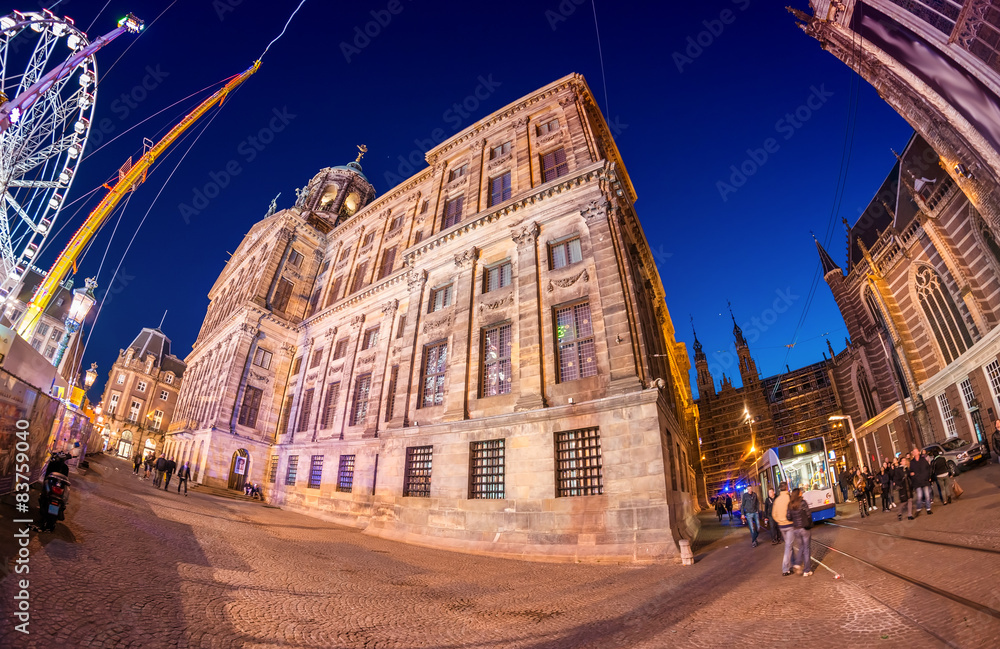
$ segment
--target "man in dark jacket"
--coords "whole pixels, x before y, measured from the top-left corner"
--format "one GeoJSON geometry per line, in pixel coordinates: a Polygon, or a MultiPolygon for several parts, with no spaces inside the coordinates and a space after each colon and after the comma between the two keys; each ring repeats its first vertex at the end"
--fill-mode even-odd
{"type": "Polygon", "coordinates": [[[912,452],[912,458],[910,464],[910,475],[915,504],[914,508],[919,512],[921,502],[925,507],[928,515],[932,514],[931,507],[931,468],[929,463],[918,448],[914,448],[912,452]]]}
{"type": "Polygon", "coordinates": [[[728,520],[732,521],[733,506],[733,502],[731,496],[727,494],[725,500],[725,507],[727,511],[728,515],[728,520]]]}
{"type": "Polygon", "coordinates": [[[752,545],[752,547],[758,547],[757,539],[760,527],[759,516],[760,504],[759,499],[752,487],[748,487],[742,496],[740,509],[743,517],[750,529],[752,545]]]}
{"type": "Polygon", "coordinates": [[[165,469],[167,461],[163,454],[161,453],[159,458],[155,461],[154,467],[156,474],[153,483],[155,487],[160,487],[163,477],[163,473],[165,469]]]}
{"type": "Polygon", "coordinates": [[[781,535],[776,522],[772,515],[775,498],[775,494],[774,489],[768,489],[768,496],[765,500],[764,505],[764,516],[767,521],[767,525],[771,539],[771,544],[776,545],[782,541],[781,535]]]}
{"type": "Polygon", "coordinates": [[[176,462],[171,458],[166,461],[165,468],[165,482],[164,489],[168,491],[170,480],[173,474],[176,469],[176,462]]]}
{"type": "Polygon", "coordinates": [[[189,464],[189,462],[185,462],[178,471],[178,484],[177,491],[179,494],[183,485],[185,496],[187,496],[187,484],[191,474],[189,464]]]}
{"type": "Polygon", "coordinates": [[[933,460],[931,465],[932,471],[932,475],[936,477],[940,496],[943,505],[950,504],[952,499],[951,478],[951,472],[947,460],[943,454],[938,454],[933,460]]]}
{"type": "Polygon", "coordinates": [[[851,474],[845,466],[839,475],[839,485],[842,492],[844,502],[849,502],[848,493],[848,488],[852,482],[852,478],[851,474]]]}

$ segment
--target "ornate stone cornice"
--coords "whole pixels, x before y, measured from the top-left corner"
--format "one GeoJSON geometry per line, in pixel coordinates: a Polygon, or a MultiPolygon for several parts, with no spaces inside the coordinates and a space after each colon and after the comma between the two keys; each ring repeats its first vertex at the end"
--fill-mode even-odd
{"type": "Polygon", "coordinates": [[[479,256],[480,250],[475,246],[473,246],[468,249],[460,253],[457,253],[454,257],[454,262],[457,267],[464,269],[472,265],[472,264],[479,256]]]}
{"type": "Polygon", "coordinates": [[[399,303],[398,299],[392,299],[387,302],[383,305],[382,310],[383,315],[391,315],[395,313],[398,309],[399,303]]]}
{"type": "Polygon", "coordinates": [[[351,320],[350,325],[352,329],[359,329],[363,324],[365,320],[364,314],[359,314],[354,316],[351,320]]]}
{"type": "Polygon", "coordinates": [[[408,275],[408,287],[409,291],[414,292],[421,290],[426,282],[428,277],[428,274],[426,270],[421,270],[411,269],[408,275]]]}
{"type": "Polygon", "coordinates": [[[520,224],[511,228],[511,236],[518,248],[533,245],[535,242],[539,233],[539,227],[537,222],[533,221],[525,224],[520,224]]]}

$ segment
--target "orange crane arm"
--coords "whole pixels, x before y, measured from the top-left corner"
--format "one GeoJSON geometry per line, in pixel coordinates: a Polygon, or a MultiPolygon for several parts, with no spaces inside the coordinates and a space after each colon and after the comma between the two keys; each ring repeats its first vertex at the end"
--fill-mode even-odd
{"type": "Polygon", "coordinates": [[[163,152],[214,105],[223,101],[230,92],[257,71],[260,65],[259,59],[249,69],[234,77],[219,90],[204,101],[176,125],[125,173],[91,213],[60,254],[43,280],[38,286],[16,330],[21,337],[30,341],[42,314],[48,306],[62,281],[70,270],[74,270],[77,259],[88,243],[110,216],[120,201],[132,188],[143,180],[148,169],[163,152]]]}

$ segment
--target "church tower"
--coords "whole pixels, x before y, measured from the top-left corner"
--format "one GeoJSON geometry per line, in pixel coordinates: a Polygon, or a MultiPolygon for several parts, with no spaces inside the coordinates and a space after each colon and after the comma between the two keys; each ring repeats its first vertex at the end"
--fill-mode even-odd
{"type": "Polygon", "coordinates": [[[733,333],[737,352],[739,360],[739,365],[742,383],[745,388],[756,388],[760,383],[760,376],[755,363],[750,354],[749,348],[744,336],[742,330],[735,321],[735,317],[730,309],[731,316],[734,324],[733,333]]]}
{"type": "Polygon", "coordinates": [[[708,366],[707,358],[703,350],[703,347],[698,338],[692,322],[692,329],[694,336],[694,342],[693,344],[697,377],[697,386],[699,398],[703,398],[715,395],[714,380],[708,366]]]}

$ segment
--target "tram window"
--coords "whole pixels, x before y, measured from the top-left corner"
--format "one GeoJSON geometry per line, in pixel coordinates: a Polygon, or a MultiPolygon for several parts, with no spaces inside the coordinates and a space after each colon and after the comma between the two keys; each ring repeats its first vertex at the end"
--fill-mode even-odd
{"type": "Polygon", "coordinates": [[[821,453],[814,453],[783,461],[782,465],[789,484],[789,489],[802,488],[809,490],[821,490],[830,488],[829,480],[826,470],[826,464],[821,453]]]}

